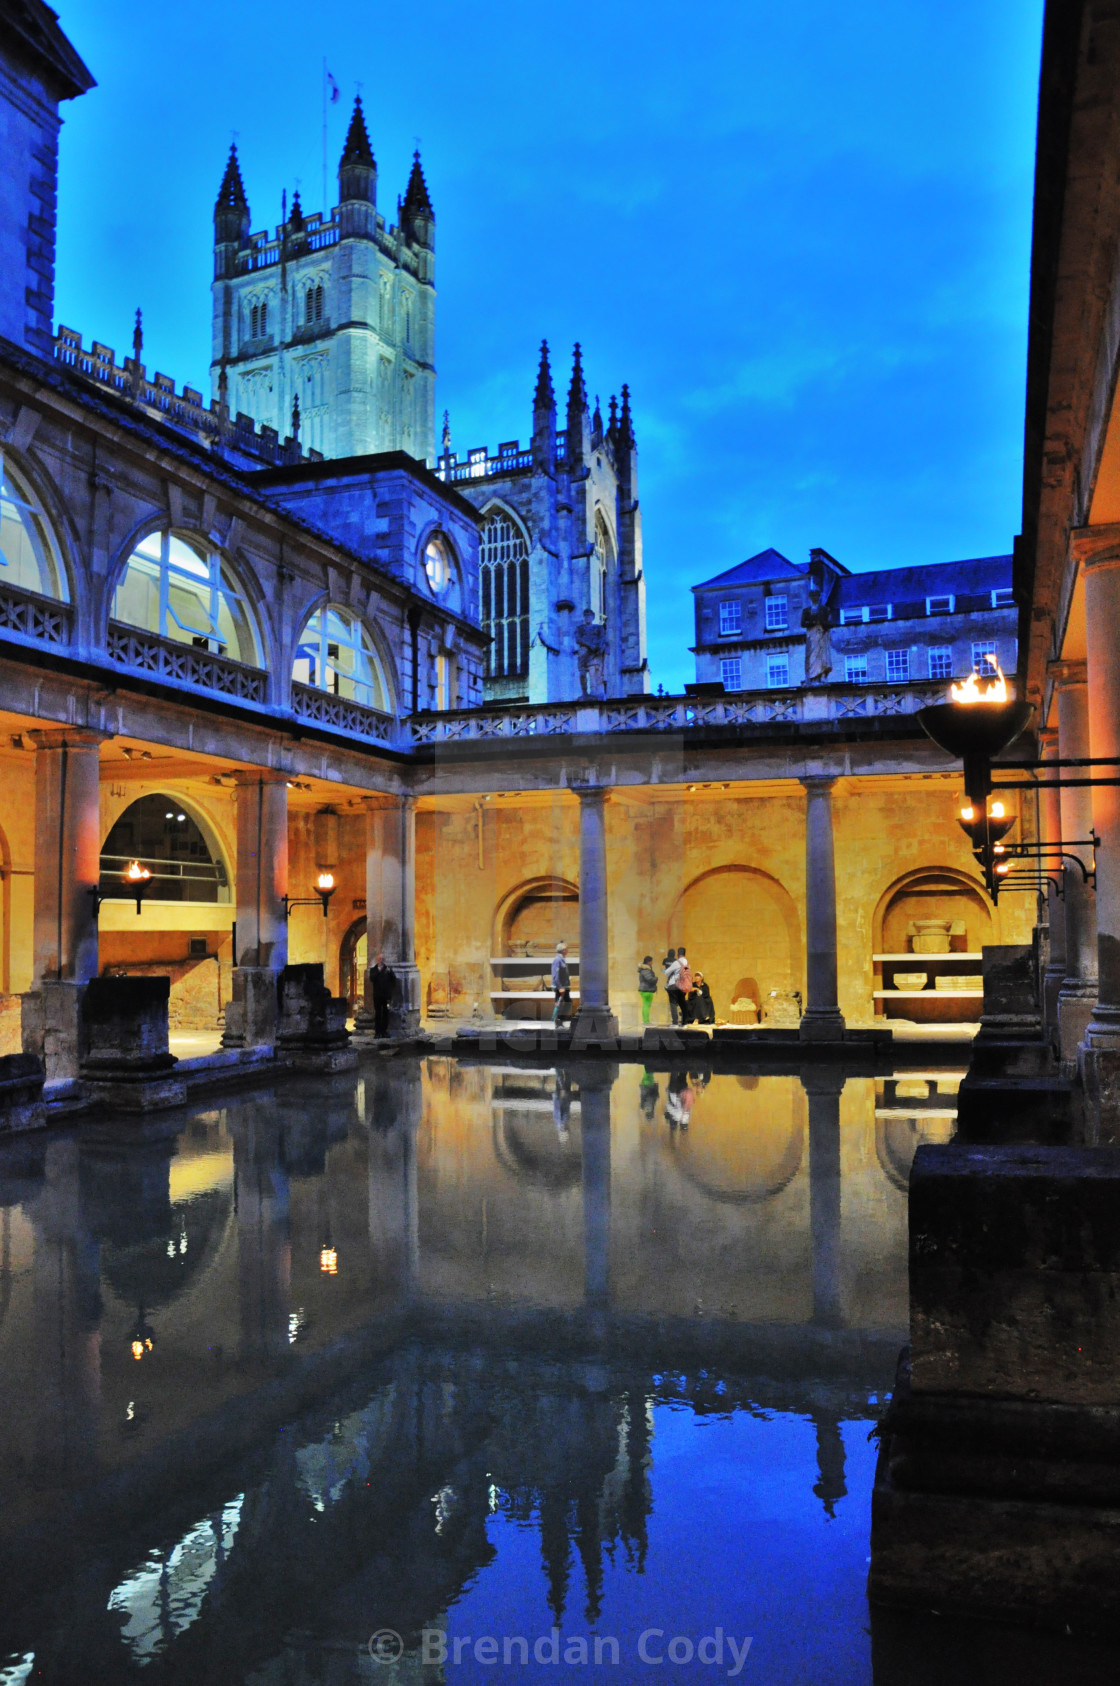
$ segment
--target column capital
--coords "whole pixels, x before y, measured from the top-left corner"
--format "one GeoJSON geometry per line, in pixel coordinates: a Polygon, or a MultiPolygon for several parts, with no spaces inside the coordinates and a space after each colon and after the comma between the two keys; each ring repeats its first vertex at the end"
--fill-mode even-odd
{"type": "Polygon", "coordinates": [[[1080,686],[1087,684],[1087,663],[1085,659],[1051,661],[1047,666],[1047,675],[1057,690],[1080,686]]]}
{"type": "Polygon", "coordinates": [[[808,794],[824,795],[830,793],[834,785],[838,782],[840,775],[836,774],[806,774],[799,776],[799,781],[808,794]]]}
{"type": "Polygon", "coordinates": [[[25,731],[22,735],[30,740],[37,750],[45,750],[71,748],[97,748],[116,734],[85,727],[63,727],[61,728],[37,729],[25,731]]]}
{"type": "Polygon", "coordinates": [[[605,802],[609,800],[612,792],[612,787],[604,783],[600,783],[590,779],[582,779],[578,777],[569,776],[568,782],[569,788],[581,801],[598,802],[605,802]]]}
{"type": "Polygon", "coordinates": [[[1073,558],[1081,563],[1087,570],[1102,571],[1120,566],[1120,523],[1109,523],[1075,529],[1070,532],[1070,552],[1073,558]]]}
{"type": "Polygon", "coordinates": [[[397,812],[417,806],[418,797],[413,792],[396,793],[388,792],[367,793],[362,799],[362,804],[367,812],[397,812]]]}

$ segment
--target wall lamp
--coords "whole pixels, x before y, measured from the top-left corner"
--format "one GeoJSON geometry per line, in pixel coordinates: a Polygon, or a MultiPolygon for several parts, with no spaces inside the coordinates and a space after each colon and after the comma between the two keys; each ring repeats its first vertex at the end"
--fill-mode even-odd
{"type": "Polygon", "coordinates": [[[285,921],[289,918],[291,909],[298,906],[321,904],[324,919],[328,916],[329,902],[336,888],[333,876],[330,872],[321,872],[317,877],[315,896],[308,898],[292,898],[286,895],[281,898],[285,921]]]}
{"type": "MultiPolygon", "coordinates": [[[[151,870],[142,865],[139,860],[133,859],[121,875],[121,881],[130,894],[134,896],[137,916],[141,913],[142,903],[152,877],[151,870]]],[[[88,893],[93,903],[93,917],[97,919],[102,903],[107,899],[118,899],[108,897],[101,893],[100,884],[89,887],[88,893]]]]}

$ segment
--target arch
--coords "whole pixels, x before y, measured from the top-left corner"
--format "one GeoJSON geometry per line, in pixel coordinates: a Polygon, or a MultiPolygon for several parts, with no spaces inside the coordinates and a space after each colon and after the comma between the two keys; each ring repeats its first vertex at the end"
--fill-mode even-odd
{"type": "Polygon", "coordinates": [[[0,584],[66,603],[71,600],[69,575],[56,534],[56,524],[50,519],[30,477],[12,461],[9,453],[0,449],[0,584]]]}
{"type": "Polygon", "coordinates": [[[122,873],[131,859],[137,859],[151,871],[150,894],[153,900],[198,903],[228,903],[232,897],[229,875],[220,843],[197,808],[165,790],[148,793],[125,803],[113,820],[101,845],[100,892],[105,899],[127,899],[129,893],[122,884],[122,873]]]}
{"type": "Polygon", "coordinates": [[[112,619],[182,644],[211,651],[252,667],[264,669],[266,644],[258,614],[231,563],[206,537],[156,522],[131,541],[116,575],[109,612],[112,619]]]}
{"type": "Polygon", "coordinates": [[[513,1108],[505,1110],[493,1118],[492,1129],[495,1157],[506,1172],[519,1182],[556,1192],[578,1188],[582,1178],[581,1141],[570,1128],[561,1137],[551,1115],[513,1108]]]}
{"type": "Polygon", "coordinates": [[[875,1139],[876,1155],[881,1168],[892,1185],[905,1195],[908,1191],[911,1166],[918,1146],[925,1144],[943,1145],[951,1139],[955,1129],[955,1121],[925,1118],[917,1111],[913,1116],[885,1118],[877,1116],[875,1122],[875,1139]]]}
{"type": "Polygon", "coordinates": [[[394,689],[379,641],[365,619],[348,607],[322,599],[309,613],[296,640],[292,669],[292,680],[386,713],[394,712],[394,689]]]}
{"type": "Polygon", "coordinates": [[[344,935],[340,947],[339,976],[339,993],[347,999],[352,1012],[361,1005],[364,994],[364,976],[368,963],[367,921],[365,916],[360,916],[351,923],[344,935]]]}
{"type": "Polygon", "coordinates": [[[502,897],[495,910],[492,933],[492,955],[514,956],[520,954],[551,955],[560,939],[566,941],[573,952],[578,951],[578,885],[557,875],[544,875],[520,882],[502,897]]]}
{"type": "Polygon", "coordinates": [[[776,1197],[795,1178],[803,1163],[806,1134],[804,1090],[797,1077],[767,1077],[750,1090],[730,1076],[716,1077],[695,1097],[686,1131],[667,1132],[660,1140],[661,1149],[680,1176],[714,1202],[731,1205],[761,1205],[776,1197]]]}
{"type": "Polygon", "coordinates": [[[739,980],[755,979],[763,1001],[771,991],[791,992],[803,989],[802,924],[793,897],[779,880],[758,868],[736,862],[712,868],[692,880],[677,897],[666,930],[667,946],[685,945],[692,968],[702,970],[710,986],[718,1017],[724,1017],[739,980]]]}
{"type": "Polygon", "coordinates": [[[874,953],[906,952],[906,927],[913,918],[936,918],[963,919],[966,925],[966,939],[962,947],[974,952],[993,941],[993,928],[997,915],[979,879],[955,867],[932,864],[909,870],[891,882],[881,895],[875,909],[872,922],[874,953]]]}
{"type": "Polygon", "coordinates": [[[492,638],[486,656],[487,677],[520,677],[528,673],[530,640],[529,625],[529,547],[526,532],[517,517],[502,504],[489,504],[484,512],[486,519],[479,535],[480,595],[480,619],[483,630],[492,638]]]}

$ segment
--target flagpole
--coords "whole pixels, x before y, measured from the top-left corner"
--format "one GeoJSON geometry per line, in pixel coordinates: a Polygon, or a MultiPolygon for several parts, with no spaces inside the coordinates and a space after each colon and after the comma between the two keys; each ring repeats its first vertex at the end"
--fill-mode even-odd
{"type": "Polygon", "coordinates": [[[322,62],[322,210],[325,221],[329,207],[327,201],[327,69],[325,55],[322,62]]]}

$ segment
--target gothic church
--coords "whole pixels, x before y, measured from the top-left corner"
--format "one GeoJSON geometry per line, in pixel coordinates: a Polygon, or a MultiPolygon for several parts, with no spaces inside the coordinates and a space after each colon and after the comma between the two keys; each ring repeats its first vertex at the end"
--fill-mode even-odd
{"type": "MultiPolygon", "coordinates": [[[[435,446],[435,217],[418,153],[393,226],[377,209],[378,171],[358,98],[338,168],[338,205],[329,213],[304,214],[297,192],[279,227],[254,233],[235,147],[231,151],[215,207],[212,380],[218,403],[245,421],[299,443],[309,459],[329,459],[332,467],[285,477],[285,502],[334,532],[344,504],[348,539],[363,517],[356,482],[367,482],[374,460],[398,452],[423,464],[479,511],[478,552],[456,571],[479,581],[479,601],[461,606],[490,639],[483,686],[486,701],[560,702],[588,694],[620,696],[649,690],[635,437],[627,389],[611,401],[608,425],[589,404],[577,345],[563,428],[559,427],[546,345],[542,347],[528,449],[507,440],[492,455],[485,446],[454,454],[446,418],[439,457],[435,446]]],[[[482,700],[462,691],[443,704],[482,700]]]]}

